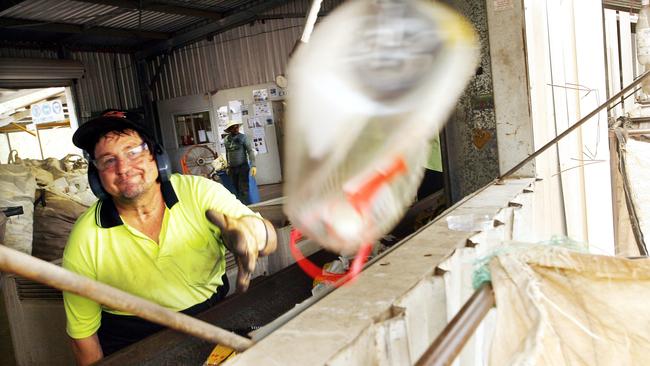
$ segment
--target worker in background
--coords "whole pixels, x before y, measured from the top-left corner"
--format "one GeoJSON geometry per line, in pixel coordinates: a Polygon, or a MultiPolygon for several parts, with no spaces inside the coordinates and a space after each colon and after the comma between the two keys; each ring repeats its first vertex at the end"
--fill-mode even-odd
{"type": "MultiPolygon", "coordinates": [[[[226,275],[225,250],[229,249],[237,256],[239,268],[237,288],[242,291],[246,289],[258,255],[267,255],[275,249],[276,238],[273,226],[245,206],[220,184],[203,177],[171,174],[168,160],[161,146],[156,143],[137,120],[138,116],[127,112],[111,110],[82,125],[73,135],[73,143],[90,155],[89,184],[100,200],[79,217],[72,230],[64,252],[62,267],[157,303],[172,310],[194,315],[207,309],[227,295],[229,287],[226,275]]],[[[67,319],[67,332],[73,340],[73,349],[78,365],[88,365],[163,328],[159,325],[103,306],[87,298],[64,292],[64,302],[67,319]]]]}
{"type": "Polygon", "coordinates": [[[246,204],[250,204],[249,183],[249,174],[254,177],[256,174],[255,154],[249,139],[245,134],[239,132],[239,127],[242,122],[230,120],[227,125],[225,130],[228,134],[224,140],[227,156],[228,166],[228,174],[235,189],[237,198],[246,204]]]}

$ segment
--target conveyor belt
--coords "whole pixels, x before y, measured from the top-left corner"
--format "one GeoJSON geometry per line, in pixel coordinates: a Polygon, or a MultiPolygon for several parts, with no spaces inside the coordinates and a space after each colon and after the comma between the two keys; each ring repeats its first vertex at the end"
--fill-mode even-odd
{"type": "MultiPolygon", "coordinates": [[[[253,329],[263,326],[291,309],[297,304],[311,296],[312,280],[298,266],[294,264],[270,277],[253,280],[252,286],[246,293],[232,296],[204,313],[199,318],[217,326],[234,331],[243,335],[253,329]]],[[[99,365],[190,365],[201,366],[214,347],[214,345],[194,337],[170,330],[165,330],[147,338],[104,359],[99,365]]],[[[311,261],[321,265],[336,258],[333,254],[321,251],[309,257],[311,261]]]]}

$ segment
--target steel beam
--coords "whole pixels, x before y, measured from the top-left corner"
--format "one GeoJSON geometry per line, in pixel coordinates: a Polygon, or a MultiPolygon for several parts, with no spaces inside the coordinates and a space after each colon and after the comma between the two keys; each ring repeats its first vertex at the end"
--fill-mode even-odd
{"type": "Polygon", "coordinates": [[[131,38],[136,37],[142,39],[164,40],[170,38],[170,34],[162,32],[146,31],[131,29],[104,27],[96,27],[86,28],[82,25],[63,23],[44,22],[6,17],[0,17],[0,28],[14,28],[38,31],[63,33],[80,34],[90,34],[106,36],[110,36],[131,38]]]}
{"type": "Polygon", "coordinates": [[[25,1],[23,0],[5,0],[0,2],[0,12],[11,8],[25,1]]]}
{"type": "Polygon", "coordinates": [[[82,2],[89,3],[112,6],[129,9],[150,11],[171,14],[187,16],[217,20],[223,18],[223,13],[214,11],[166,4],[163,3],[131,0],[76,0],[82,2]]]}

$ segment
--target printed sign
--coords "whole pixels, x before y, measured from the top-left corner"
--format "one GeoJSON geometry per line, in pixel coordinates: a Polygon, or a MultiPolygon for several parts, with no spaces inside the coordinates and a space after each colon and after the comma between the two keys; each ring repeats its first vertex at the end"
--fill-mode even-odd
{"type": "Polygon", "coordinates": [[[52,100],[54,101],[49,101],[31,105],[30,108],[33,123],[42,123],[51,122],[64,121],[65,119],[62,103],[60,100],[52,100]]]}

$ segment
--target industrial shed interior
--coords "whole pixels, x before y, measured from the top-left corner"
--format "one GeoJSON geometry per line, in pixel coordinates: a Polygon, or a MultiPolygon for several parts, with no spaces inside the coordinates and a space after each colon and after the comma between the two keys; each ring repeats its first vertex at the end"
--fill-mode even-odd
{"type": "MultiPolygon", "coordinates": [[[[99,365],[395,365],[616,364],[642,364],[650,350],[643,305],[649,296],[647,248],[644,239],[648,207],[650,95],[650,4],[645,0],[321,0],[8,0],[0,5],[0,365],[75,365],[68,335],[61,287],[56,282],[68,236],[77,218],[98,200],[88,182],[89,156],[72,143],[73,132],[109,108],[140,114],[146,130],[162,145],[174,173],[202,176],[234,190],[227,168],[227,126],[236,120],[254,148],[257,172],[250,180],[250,208],[272,223],[279,239],[275,253],[258,259],[250,288],[241,294],[232,287],[224,300],[197,316],[200,326],[163,323],[168,328],[98,361],[99,365]],[[327,184],[350,166],[319,175],[332,167],[298,155],[329,143],[333,158],[353,150],[355,156],[403,145],[410,184],[390,180],[395,165],[381,163],[377,173],[390,188],[406,197],[402,206],[384,200],[380,216],[395,216],[364,255],[333,250],[315,238],[296,239],[297,228],[305,224],[295,207],[324,192],[348,192],[357,180],[327,184]],[[451,34],[476,40],[472,52],[441,56],[436,31],[411,32],[423,19],[439,21],[439,13],[459,14],[472,30],[451,34]],[[397,65],[412,50],[395,38],[439,52],[425,68],[419,60],[401,68],[401,74],[373,73],[397,65]],[[352,62],[371,80],[358,89],[381,107],[370,107],[345,88],[359,81],[333,67],[352,62]],[[386,129],[358,128],[339,116],[347,113],[357,120],[388,122],[386,129]],[[319,182],[327,181],[301,198],[302,181],[319,182]],[[376,87],[387,80],[399,84],[381,96],[376,87]],[[370,44],[391,51],[376,59],[370,44]],[[363,28],[372,28],[367,38],[346,30],[363,28]],[[225,336],[218,340],[202,335],[200,328],[225,336]],[[418,128],[434,120],[441,122],[422,133],[418,128]],[[407,106],[394,115],[395,100],[407,106]],[[327,135],[338,122],[335,141],[327,135]],[[391,137],[377,143],[377,131],[391,137]],[[362,263],[363,270],[353,275],[355,263],[362,263]],[[313,275],[310,264],[323,272],[313,275]],[[349,48],[336,54],[341,43],[349,48]]],[[[236,257],[226,253],[226,275],[234,284],[239,270],[236,257]]],[[[366,234],[375,229],[364,220],[366,234]]],[[[346,226],[355,220],[338,217],[346,226]]]]}

